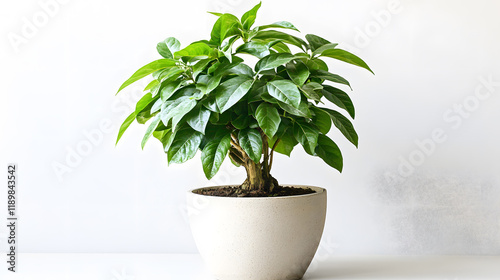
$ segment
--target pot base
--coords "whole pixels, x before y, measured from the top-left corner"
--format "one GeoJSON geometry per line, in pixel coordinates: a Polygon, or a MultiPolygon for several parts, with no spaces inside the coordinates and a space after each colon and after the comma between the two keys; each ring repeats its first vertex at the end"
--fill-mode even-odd
{"type": "Polygon", "coordinates": [[[322,188],[305,186],[298,186],[312,188],[316,193],[302,195],[278,197],[242,197],[244,198],[206,196],[189,192],[188,199],[189,218],[194,238],[202,257],[213,274],[220,280],[293,280],[302,278],[314,256],[319,244],[323,230],[326,214],[326,190],[322,188]]]}

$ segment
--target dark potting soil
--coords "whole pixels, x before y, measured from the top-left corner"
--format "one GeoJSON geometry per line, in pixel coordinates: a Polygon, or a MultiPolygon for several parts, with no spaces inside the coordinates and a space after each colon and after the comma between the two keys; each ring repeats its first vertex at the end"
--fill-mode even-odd
{"type": "Polygon", "coordinates": [[[309,188],[303,188],[287,187],[279,186],[274,189],[271,193],[263,192],[265,191],[245,190],[240,188],[234,187],[211,188],[198,190],[195,190],[194,193],[199,194],[211,196],[232,197],[277,197],[286,196],[301,195],[315,193],[315,191],[309,188]]]}

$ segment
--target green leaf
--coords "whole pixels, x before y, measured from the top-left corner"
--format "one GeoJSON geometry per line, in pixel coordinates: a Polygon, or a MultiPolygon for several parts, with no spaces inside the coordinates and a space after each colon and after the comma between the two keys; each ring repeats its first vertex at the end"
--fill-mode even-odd
{"type": "Polygon", "coordinates": [[[240,115],[235,118],[237,119],[232,120],[231,123],[234,127],[241,130],[247,128],[249,124],[249,120],[251,117],[246,114],[240,114],[240,115]]]}
{"type": "Polygon", "coordinates": [[[296,61],[292,61],[286,64],[286,70],[288,74],[292,80],[296,85],[301,86],[306,82],[309,76],[309,71],[307,67],[302,61],[298,60],[296,61]]]}
{"type": "Polygon", "coordinates": [[[330,166],[336,169],[340,172],[342,172],[343,166],[343,160],[341,152],[338,146],[328,137],[322,134],[320,134],[318,138],[318,144],[315,150],[317,156],[319,156],[326,163],[330,166]]]}
{"type": "Polygon", "coordinates": [[[159,131],[155,131],[153,132],[153,136],[159,140],[162,144],[165,152],[168,152],[168,150],[172,142],[175,135],[175,133],[173,133],[171,129],[167,129],[165,130],[159,131]]]}
{"type": "Polygon", "coordinates": [[[219,110],[218,110],[216,102],[215,97],[214,95],[209,95],[203,100],[201,102],[203,106],[212,112],[216,113],[218,114],[212,114],[211,117],[215,117],[217,115],[218,117],[219,110]]]}
{"type": "Polygon", "coordinates": [[[140,79],[141,79],[151,74],[156,71],[170,67],[174,66],[176,65],[176,61],[171,59],[161,59],[152,62],[142,67],[138,70],[128,79],[122,84],[116,94],[117,94],[123,89],[129,85],[140,79]]]}
{"type": "Polygon", "coordinates": [[[206,89],[205,90],[205,94],[209,94],[210,93],[219,86],[223,75],[215,75],[210,77],[209,77],[206,89]]]}
{"type": "Polygon", "coordinates": [[[201,42],[198,42],[191,44],[186,47],[185,48],[174,53],[174,57],[176,58],[187,57],[209,57],[213,56],[214,50],[209,46],[205,43],[201,42]]]}
{"type": "Polygon", "coordinates": [[[172,67],[167,69],[166,69],[159,74],[157,78],[159,80],[163,83],[163,82],[167,82],[175,80],[183,73],[185,72],[185,70],[179,67],[172,67]]]}
{"type": "Polygon", "coordinates": [[[257,28],[260,30],[262,30],[270,28],[278,28],[291,29],[300,32],[294,25],[289,22],[285,21],[280,21],[272,24],[260,26],[257,28]]]}
{"type": "Polygon", "coordinates": [[[274,100],[267,92],[267,83],[260,79],[256,79],[256,80],[253,85],[247,96],[247,101],[248,103],[259,102],[263,100],[261,95],[265,94],[269,95],[269,98],[274,100]]]}
{"type": "Polygon", "coordinates": [[[150,113],[153,114],[160,110],[163,105],[163,101],[159,98],[158,98],[153,105],[150,110],[150,113]]]}
{"type": "Polygon", "coordinates": [[[152,80],[144,89],[143,91],[146,91],[158,85],[159,83],[159,81],[157,80],[152,80]]]}
{"type": "Polygon", "coordinates": [[[168,100],[181,86],[182,85],[182,81],[181,80],[177,80],[175,81],[171,81],[164,84],[160,91],[161,100],[164,102],[168,100]]]}
{"type": "MultiPolygon", "coordinates": [[[[149,108],[146,108],[145,110],[140,113],[136,115],[136,119],[138,123],[143,124],[144,124],[155,115],[157,114],[151,114],[149,108]]],[[[152,105],[151,103],[150,106],[152,105]]]]}
{"type": "Polygon", "coordinates": [[[214,118],[213,121],[214,121],[213,124],[224,125],[228,124],[231,120],[231,115],[232,115],[230,111],[227,111],[221,114],[217,114],[217,116],[216,121],[214,118]]]}
{"type": "Polygon", "coordinates": [[[220,46],[224,40],[229,37],[235,35],[240,34],[239,28],[242,26],[238,18],[231,14],[225,14],[221,15],[214,25],[211,34],[211,38],[210,42],[216,44],[220,46]]]}
{"type": "Polygon", "coordinates": [[[267,91],[267,87],[265,87],[265,89],[266,91],[259,94],[258,96],[254,96],[253,98],[258,100],[251,100],[254,101],[259,101],[259,102],[263,100],[266,102],[274,104],[278,104],[280,101],[270,95],[269,94],[267,91]]]}
{"type": "Polygon", "coordinates": [[[119,131],[115,145],[116,145],[122,136],[123,134],[134,120],[136,116],[135,111],[134,111],[126,118],[120,127],[119,131]]]}
{"type": "Polygon", "coordinates": [[[309,107],[307,103],[306,102],[302,102],[300,103],[298,108],[296,108],[285,103],[278,101],[278,105],[284,110],[289,113],[293,115],[298,116],[309,118],[313,117],[312,116],[310,110],[309,112],[309,107]]]}
{"type": "Polygon", "coordinates": [[[279,53],[291,53],[291,51],[287,45],[281,42],[279,42],[275,44],[271,47],[279,53]]]}
{"type": "MultiPolygon", "coordinates": [[[[157,130],[159,129],[158,127],[154,130],[156,131],[153,131],[152,135],[161,142],[162,139],[169,130],[170,132],[170,129],[161,130],[157,130]]],[[[164,126],[160,121],[161,126],[164,127],[164,126]]]]}
{"type": "Polygon", "coordinates": [[[270,49],[269,43],[265,42],[258,42],[252,41],[243,44],[236,49],[236,53],[246,53],[257,57],[260,59],[270,54],[269,47],[270,49]]]}
{"type": "Polygon", "coordinates": [[[239,35],[235,35],[231,37],[230,38],[228,41],[223,42],[222,46],[222,50],[224,53],[224,54],[229,61],[230,62],[232,62],[232,47],[235,41],[237,41],[240,37],[239,35]]]}
{"type": "Polygon", "coordinates": [[[338,60],[358,66],[370,71],[373,75],[374,73],[369,67],[362,59],[355,55],[351,53],[344,50],[338,49],[330,49],[322,52],[322,56],[333,58],[338,60]]]}
{"type": "Polygon", "coordinates": [[[287,155],[289,158],[294,147],[298,144],[297,140],[293,137],[291,133],[284,133],[280,139],[280,141],[276,146],[275,151],[282,154],[287,155]]]}
{"type": "Polygon", "coordinates": [[[157,95],[161,87],[161,84],[158,84],[154,86],[150,91],[150,92],[154,98],[157,95]]]}
{"type": "Polygon", "coordinates": [[[320,55],[325,51],[331,49],[335,49],[338,44],[334,43],[328,43],[318,48],[313,52],[313,56],[320,55]]]}
{"type": "Polygon", "coordinates": [[[219,17],[223,15],[222,13],[214,12],[208,12],[208,13],[219,17]]]}
{"type": "Polygon", "coordinates": [[[207,95],[219,86],[220,82],[222,78],[222,75],[209,76],[207,75],[204,75],[200,76],[197,83],[196,84],[196,88],[201,91],[204,95],[207,95]]]}
{"type": "Polygon", "coordinates": [[[205,129],[208,123],[211,114],[210,110],[209,110],[202,106],[198,106],[200,107],[196,110],[192,110],[189,114],[186,115],[186,120],[189,125],[195,130],[200,132],[205,135],[205,129]]]}
{"type": "Polygon", "coordinates": [[[183,163],[190,159],[194,157],[201,143],[203,136],[200,132],[194,130],[188,126],[182,126],[175,134],[175,136],[169,148],[167,153],[168,157],[168,162],[181,163],[183,163]]]}
{"type": "Polygon", "coordinates": [[[153,120],[150,125],[147,129],[145,134],[142,140],[141,145],[141,147],[143,150],[146,143],[149,139],[153,133],[160,122],[161,120],[161,119],[158,114],[153,120]]]}
{"type": "Polygon", "coordinates": [[[195,85],[191,84],[190,85],[183,87],[178,90],[174,93],[170,99],[174,100],[180,97],[186,96],[191,98],[192,99],[196,99],[200,96],[200,92],[196,87],[195,85]]]}
{"type": "Polygon", "coordinates": [[[255,34],[253,38],[253,39],[268,40],[282,40],[283,42],[291,44],[296,46],[302,49],[307,46],[307,43],[303,40],[299,38],[283,32],[272,30],[267,30],[265,31],[260,31],[255,34]]]}
{"type": "Polygon", "coordinates": [[[342,84],[346,85],[350,87],[350,85],[348,81],[342,77],[336,74],[333,74],[329,72],[322,70],[316,70],[311,73],[313,77],[319,78],[324,80],[328,80],[333,82],[342,84]]]}
{"type": "Polygon", "coordinates": [[[355,118],[355,109],[351,99],[350,98],[347,93],[337,88],[328,85],[324,85],[324,88],[322,92],[326,99],[333,103],[339,107],[346,110],[353,119],[355,118]]]}
{"type": "Polygon", "coordinates": [[[241,22],[244,30],[249,30],[254,23],[256,18],[257,13],[259,9],[261,6],[261,2],[260,2],[250,10],[243,14],[242,18],[241,16],[241,22]]]}
{"type": "Polygon", "coordinates": [[[172,129],[166,127],[161,121],[153,132],[153,137],[161,141],[161,137],[162,139],[164,135],[165,137],[165,133],[168,133],[166,132],[172,129]]]}
{"type": "Polygon", "coordinates": [[[316,82],[309,82],[305,84],[304,83],[303,88],[309,89],[307,90],[312,90],[316,91],[321,90],[323,89],[323,85],[316,82]]]}
{"type": "Polygon", "coordinates": [[[239,77],[232,78],[226,81],[219,86],[216,91],[216,99],[217,105],[221,113],[225,111],[230,108],[237,102],[248,92],[252,85],[253,80],[245,76],[237,76],[239,77]]]}
{"type": "Polygon", "coordinates": [[[161,117],[162,122],[167,126],[170,119],[172,119],[172,129],[175,133],[175,129],[179,121],[189,112],[196,106],[196,101],[187,96],[182,96],[166,106],[162,108],[161,117]]]}
{"type": "Polygon", "coordinates": [[[331,44],[328,40],[312,34],[308,34],[305,36],[307,40],[308,41],[312,51],[314,51],[322,46],[327,44],[331,44]]]}
{"type": "Polygon", "coordinates": [[[241,58],[233,57],[233,62],[231,63],[227,62],[221,63],[220,62],[214,70],[213,76],[204,75],[204,76],[199,77],[204,79],[199,79],[197,85],[204,94],[208,94],[218,87],[220,83],[222,78],[227,72],[241,64],[243,61],[241,58]]]}
{"type": "Polygon", "coordinates": [[[206,67],[212,60],[213,62],[213,58],[207,58],[209,59],[204,59],[199,61],[194,65],[193,66],[193,75],[192,73],[193,79],[196,79],[199,74],[203,71],[204,71],[206,67]]]}
{"type": "Polygon", "coordinates": [[[174,37],[170,37],[157,44],[157,50],[159,54],[168,59],[173,59],[174,55],[173,54],[179,50],[181,45],[179,41],[175,38],[174,37]]]}
{"type": "Polygon", "coordinates": [[[330,109],[324,108],[320,108],[329,114],[333,122],[333,123],[348,140],[357,147],[358,147],[358,136],[352,124],[348,119],[338,112],[330,109]]]}
{"type": "Polygon", "coordinates": [[[321,109],[316,107],[312,107],[312,109],[315,115],[313,118],[313,122],[318,128],[321,133],[326,134],[330,131],[332,123],[332,121],[330,116],[331,115],[321,109]]]}
{"type": "Polygon", "coordinates": [[[261,136],[259,132],[255,129],[248,128],[240,131],[238,135],[239,144],[247,154],[254,162],[259,163],[262,153],[262,145],[263,145],[261,136]]]}
{"type": "Polygon", "coordinates": [[[148,93],[143,96],[136,104],[135,112],[136,118],[137,121],[142,124],[146,123],[154,114],[150,113],[153,106],[159,98],[157,94],[154,98],[151,93],[148,93]]]}
{"type": "Polygon", "coordinates": [[[255,66],[255,70],[256,72],[260,72],[266,70],[277,68],[279,66],[287,63],[291,61],[295,57],[291,54],[287,53],[278,53],[276,54],[271,54],[267,56],[264,57],[257,62],[255,66]]]}
{"type": "Polygon", "coordinates": [[[278,129],[281,119],[277,109],[272,105],[268,103],[261,103],[256,110],[255,116],[257,120],[260,127],[269,138],[271,138],[274,136],[278,129]]]}
{"type": "Polygon", "coordinates": [[[321,97],[318,93],[318,91],[323,89],[323,86],[317,83],[313,82],[310,82],[304,85],[300,88],[301,90],[305,95],[308,99],[311,99],[317,102],[320,102],[321,97]]]}
{"type": "Polygon", "coordinates": [[[245,76],[252,78],[254,77],[254,73],[252,69],[248,65],[244,64],[240,64],[228,70],[227,73],[228,73],[245,76]]]}
{"type": "Polygon", "coordinates": [[[153,107],[152,106],[156,101],[158,98],[158,96],[154,97],[153,97],[151,93],[147,93],[149,94],[145,94],[136,104],[135,113],[137,115],[141,112],[145,110],[149,106],[153,107]]]}
{"type": "MultiPolygon", "coordinates": [[[[232,132],[228,129],[227,129],[225,125],[215,125],[211,123],[210,122],[207,126],[206,133],[204,137],[200,146],[200,149],[203,150],[206,144],[210,141],[214,139],[221,139],[226,135],[231,133],[232,132]]],[[[216,115],[218,114],[214,114],[212,116],[216,115]]]]}
{"type": "Polygon", "coordinates": [[[214,139],[208,142],[203,149],[201,156],[202,164],[205,175],[210,181],[213,177],[218,171],[225,158],[226,157],[231,146],[230,142],[231,138],[230,134],[226,134],[222,139],[214,139]]]}
{"type": "Polygon", "coordinates": [[[294,136],[297,141],[303,146],[305,151],[313,156],[315,148],[317,144],[319,132],[314,127],[307,123],[302,121],[297,121],[294,126],[293,131],[294,136]]]}
{"type": "Polygon", "coordinates": [[[303,59],[307,66],[310,71],[321,70],[328,71],[328,67],[326,63],[322,60],[317,58],[312,58],[314,59],[303,59]]]}
{"type": "Polygon", "coordinates": [[[270,147],[272,147],[271,143],[275,140],[282,137],[286,132],[291,131],[292,131],[293,125],[293,124],[289,118],[285,117],[281,117],[281,120],[278,129],[273,138],[269,138],[270,147]]]}
{"type": "Polygon", "coordinates": [[[300,102],[301,98],[300,93],[296,85],[290,81],[286,80],[275,80],[267,83],[267,87],[269,94],[278,100],[294,107],[298,109],[300,102]]]}

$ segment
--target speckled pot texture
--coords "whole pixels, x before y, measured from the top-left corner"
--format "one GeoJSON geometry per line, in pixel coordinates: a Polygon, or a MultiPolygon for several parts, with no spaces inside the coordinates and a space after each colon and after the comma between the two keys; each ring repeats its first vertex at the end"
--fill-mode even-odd
{"type": "Polygon", "coordinates": [[[188,191],[187,199],[190,223],[193,235],[199,251],[205,262],[217,279],[222,280],[293,280],[302,278],[314,256],[319,245],[325,222],[327,198],[325,189],[316,187],[294,185],[294,187],[309,187],[317,192],[311,194],[282,197],[263,197],[253,198],[219,197],[200,195],[188,191]]]}

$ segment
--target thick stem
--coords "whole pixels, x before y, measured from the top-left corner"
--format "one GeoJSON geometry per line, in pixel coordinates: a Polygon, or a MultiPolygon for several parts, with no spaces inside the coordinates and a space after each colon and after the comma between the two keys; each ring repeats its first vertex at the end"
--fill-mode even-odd
{"type": "Polygon", "coordinates": [[[263,191],[265,186],[265,180],[264,180],[260,163],[256,163],[251,160],[250,160],[246,162],[245,166],[247,173],[247,178],[243,184],[242,185],[242,189],[263,191]]]}
{"type": "Polygon", "coordinates": [[[244,165],[245,164],[244,161],[238,151],[232,147],[229,153],[230,158],[236,163],[240,165],[244,165]]]}
{"type": "Polygon", "coordinates": [[[273,158],[274,152],[277,146],[280,141],[280,139],[277,139],[273,145],[273,146],[270,153],[269,168],[269,173],[272,167],[273,162],[273,158]]]}
{"type": "Polygon", "coordinates": [[[270,176],[269,163],[269,150],[268,139],[266,135],[261,130],[261,135],[263,143],[263,148],[262,146],[264,156],[262,164],[263,172],[264,179],[266,179],[270,176]]]}
{"type": "Polygon", "coordinates": [[[244,158],[248,157],[244,150],[243,149],[239,144],[239,143],[232,139],[231,138],[231,143],[232,147],[238,151],[243,157],[244,158]]]}
{"type": "Polygon", "coordinates": [[[270,193],[278,184],[277,180],[270,175],[270,171],[269,148],[267,136],[261,132],[263,140],[263,150],[264,158],[262,163],[256,163],[249,157],[240,145],[236,136],[231,134],[231,147],[229,155],[233,161],[244,166],[248,176],[241,186],[242,189],[253,191],[258,191],[270,193]]]}

